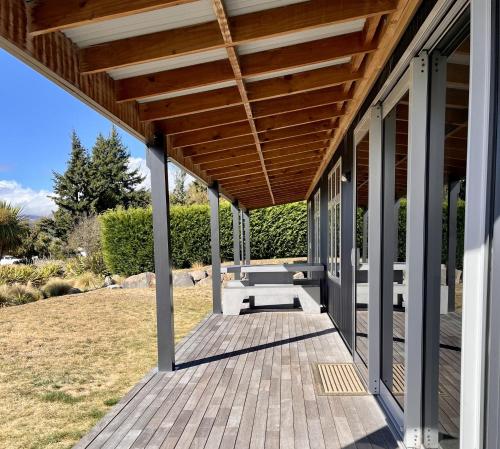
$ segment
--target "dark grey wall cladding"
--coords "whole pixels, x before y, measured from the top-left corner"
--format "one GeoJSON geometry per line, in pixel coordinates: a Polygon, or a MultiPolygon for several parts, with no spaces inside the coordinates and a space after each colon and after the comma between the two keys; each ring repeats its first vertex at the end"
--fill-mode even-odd
{"type": "Polygon", "coordinates": [[[311,200],[319,186],[322,192],[321,213],[321,261],[326,267],[327,261],[328,233],[327,202],[328,174],[341,156],[342,158],[342,173],[351,175],[350,181],[342,183],[342,199],[341,272],[341,279],[340,283],[325,276],[323,292],[323,302],[327,311],[348,347],[352,352],[353,332],[352,266],[351,261],[353,218],[354,196],[352,175],[353,171],[353,135],[355,127],[363,116],[377,94],[415,35],[438,0],[424,0],[406,31],[363,104],[361,108],[338,149],[330,161],[323,175],[316,185],[311,200]]]}

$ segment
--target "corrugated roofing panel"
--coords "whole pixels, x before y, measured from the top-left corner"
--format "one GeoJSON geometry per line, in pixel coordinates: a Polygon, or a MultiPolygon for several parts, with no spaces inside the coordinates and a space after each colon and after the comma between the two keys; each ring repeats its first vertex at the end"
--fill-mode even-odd
{"type": "Polygon", "coordinates": [[[139,103],[143,103],[165,99],[203,92],[232,86],[236,86],[236,81],[225,81],[227,82],[215,83],[210,85],[173,92],[166,94],[154,96],[143,99],[138,100],[139,103]]]}
{"type": "Polygon", "coordinates": [[[224,4],[228,15],[232,16],[245,14],[263,10],[280,7],[296,3],[300,3],[308,0],[305,0],[236,0],[225,0],[224,4]]]}
{"type": "Polygon", "coordinates": [[[350,62],[351,58],[350,57],[346,57],[320,63],[303,66],[290,69],[263,74],[245,78],[246,81],[251,82],[283,76],[302,72],[336,65],[343,64],[350,62]]]}
{"type": "Polygon", "coordinates": [[[66,30],[65,33],[78,47],[86,47],[92,45],[139,35],[148,34],[164,30],[177,28],[216,20],[212,7],[211,0],[199,0],[199,1],[153,11],[100,22],[66,30]]]}
{"type": "Polygon", "coordinates": [[[159,60],[141,64],[115,69],[108,72],[111,77],[115,79],[120,79],[168,70],[170,70],[187,66],[200,64],[213,61],[227,58],[227,51],[223,48],[194,54],[190,54],[168,59],[159,60]]]}
{"type": "Polygon", "coordinates": [[[238,54],[248,54],[302,43],[350,33],[362,31],[365,23],[365,18],[357,20],[305,30],[298,32],[274,37],[240,45],[238,47],[238,54]]]}

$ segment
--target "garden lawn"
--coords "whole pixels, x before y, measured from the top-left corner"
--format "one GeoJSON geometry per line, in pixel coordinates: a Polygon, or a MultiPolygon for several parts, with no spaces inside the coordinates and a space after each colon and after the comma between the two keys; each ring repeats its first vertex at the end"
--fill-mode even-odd
{"type": "MultiPolygon", "coordinates": [[[[25,305],[0,309],[0,449],[15,449],[70,448],[137,382],[156,364],[156,330],[154,289],[135,289],[113,290],[102,289],[87,293],[44,300],[25,305]]],[[[193,287],[174,289],[176,342],[184,336],[211,311],[211,290],[207,288],[193,287]]]]}

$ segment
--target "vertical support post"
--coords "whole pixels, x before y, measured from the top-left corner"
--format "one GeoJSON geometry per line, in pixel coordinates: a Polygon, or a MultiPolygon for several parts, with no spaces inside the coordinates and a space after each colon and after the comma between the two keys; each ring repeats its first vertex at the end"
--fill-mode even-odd
{"type": "Polygon", "coordinates": [[[448,289],[448,312],[455,312],[456,267],[457,245],[457,205],[460,188],[460,181],[452,181],[448,183],[448,212],[447,223],[448,227],[447,256],[447,275],[446,277],[448,289]]]}
{"type": "Polygon", "coordinates": [[[382,271],[381,275],[382,279],[381,307],[382,339],[381,377],[387,387],[392,390],[393,376],[393,292],[394,270],[394,243],[395,239],[394,218],[395,180],[396,134],[396,108],[393,108],[386,116],[383,122],[384,144],[382,160],[383,171],[382,180],[383,184],[382,203],[383,216],[382,221],[382,271]]]}
{"type": "Polygon", "coordinates": [[[407,186],[408,191],[407,216],[407,242],[406,247],[407,297],[405,319],[405,368],[406,384],[404,405],[405,417],[404,442],[408,448],[420,448],[422,443],[422,415],[423,357],[422,345],[423,341],[423,310],[425,293],[426,213],[426,183],[422,181],[427,179],[427,122],[428,100],[428,78],[429,64],[427,52],[423,52],[412,60],[410,67],[411,82],[409,102],[408,177],[407,186]]]}
{"type": "Polygon", "coordinates": [[[219,192],[218,183],[214,182],[212,186],[208,187],[208,193],[210,208],[211,247],[212,277],[213,313],[222,313],[221,296],[221,269],[220,246],[220,234],[219,201],[219,192]]]}
{"type": "Polygon", "coordinates": [[[381,286],[382,248],[381,244],[382,238],[382,194],[383,190],[382,179],[383,169],[382,165],[383,137],[381,105],[376,105],[371,110],[369,141],[369,186],[368,227],[369,233],[368,244],[370,261],[368,274],[369,290],[368,339],[368,389],[373,394],[378,394],[380,390],[379,380],[380,376],[380,344],[381,340],[380,331],[381,293],[381,286]]]}
{"type": "Polygon", "coordinates": [[[398,199],[394,204],[394,236],[395,234],[394,243],[394,261],[397,262],[399,258],[399,225],[400,203],[400,199],[398,199]]]}
{"type": "MultiPolygon", "coordinates": [[[[470,77],[468,150],[474,153],[467,158],[464,260],[462,324],[462,356],[460,438],[461,448],[489,449],[496,446],[484,445],[485,415],[486,361],[488,353],[487,349],[488,297],[490,260],[491,204],[492,186],[495,167],[492,159],[493,147],[493,137],[498,131],[498,117],[495,117],[498,98],[498,37],[499,29],[498,0],[476,0],[471,2],[470,77]]],[[[494,302],[498,302],[498,292],[490,293],[494,302]]],[[[498,280],[497,273],[490,273],[498,280]]],[[[498,390],[498,380],[494,388],[498,390]]],[[[498,430],[498,420],[495,424],[498,430]]]]}
{"type": "Polygon", "coordinates": [[[151,193],[153,213],[154,255],[156,282],[157,341],[158,345],[158,371],[173,371],[175,366],[175,354],[172,281],[170,249],[169,208],[169,201],[168,178],[166,147],[163,135],[154,135],[154,141],[147,148],[147,162],[151,175],[151,193]]]}
{"type": "Polygon", "coordinates": [[[245,264],[249,265],[251,263],[250,242],[250,212],[247,208],[243,213],[244,236],[245,245],[244,248],[244,258],[245,264]]]}
{"type": "MultiPolygon", "coordinates": [[[[368,211],[363,212],[362,234],[362,262],[365,263],[368,261],[368,211]]],[[[357,265],[358,261],[356,261],[357,265]]]]}
{"type": "MultiPolygon", "coordinates": [[[[233,228],[233,259],[235,265],[241,265],[240,245],[240,241],[239,237],[240,233],[239,218],[239,208],[237,202],[233,202],[231,205],[232,216],[233,228]]],[[[240,275],[238,271],[235,274],[235,279],[240,279],[240,275]]]]}
{"type": "MultiPolygon", "coordinates": [[[[439,376],[441,285],[442,216],[445,130],[447,67],[447,58],[435,51],[430,58],[430,102],[428,122],[429,136],[427,150],[427,174],[424,178],[427,184],[426,226],[425,259],[425,277],[424,306],[425,316],[423,337],[424,341],[424,386],[423,443],[426,448],[439,448],[439,376]]],[[[419,147],[416,151],[422,151],[419,147]]]]}
{"type": "Polygon", "coordinates": [[[244,230],[243,213],[243,209],[239,208],[239,214],[240,234],[240,255],[241,263],[244,264],[245,262],[245,237],[244,230]]]}

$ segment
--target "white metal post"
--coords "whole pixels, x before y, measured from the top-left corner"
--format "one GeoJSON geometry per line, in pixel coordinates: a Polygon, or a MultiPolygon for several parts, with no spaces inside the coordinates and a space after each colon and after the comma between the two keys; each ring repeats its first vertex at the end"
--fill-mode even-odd
{"type": "Polygon", "coordinates": [[[382,115],[381,106],[373,106],[371,111],[369,141],[369,190],[368,221],[369,235],[368,239],[369,265],[368,277],[369,287],[368,342],[368,389],[373,394],[378,394],[380,390],[379,386],[380,372],[380,341],[381,281],[381,271],[382,263],[381,259],[382,223],[382,152],[383,144],[382,115]]]}
{"type": "Polygon", "coordinates": [[[408,140],[407,225],[406,262],[407,284],[407,295],[405,319],[405,396],[404,407],[405,417],[404,442],[408,448],[420,448],[422,441],[422,414],[423,356],[422,346],[423,338],[423,303],[425,295],[426,210],[426,188],[427,162],[427,150],[428,74],[429,64],[427,52],[423,52],[413,59],[410,66],[410,82],[408,140]]]}

